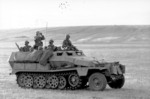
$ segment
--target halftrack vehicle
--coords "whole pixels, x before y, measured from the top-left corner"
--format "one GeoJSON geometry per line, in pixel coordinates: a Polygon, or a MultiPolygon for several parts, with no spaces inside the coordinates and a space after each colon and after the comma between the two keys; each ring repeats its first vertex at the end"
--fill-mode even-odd
{"type": "Polygon", "coordinates": [[[17,51],[19,52],[12,52],[12,53],[9,59],[9,63],[13,71],[9,74],[15,74],[17,78],[17,83],[20,87],[27,88],[37,88],[44,89],[42,88],[55,89],[72,89],[83,88],[88,87],[88,89],[96,91],[103,91],[106,87],[107,83],[111,88],[122,88],[124,84],[125,80],[124,76],[125,70],[125,66],[121,64],[118,62],[104,62],[99,61],[94,58],[88,57],[81,51],[54,51],[52,57],[49,58],[46,65],[42,65],[37,61],[26,61],[28,60],[23,61],[19,61],[18,62],[17,57],[23,57],[32,52],[21,52],[17,51]]]}

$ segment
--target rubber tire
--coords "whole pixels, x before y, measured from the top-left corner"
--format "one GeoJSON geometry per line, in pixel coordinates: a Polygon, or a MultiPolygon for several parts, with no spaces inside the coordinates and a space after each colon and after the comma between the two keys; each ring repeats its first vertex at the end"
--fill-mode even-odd
{"type": "Polygon", "coordinates": [[[91,76],[89,78],[89,89],[95,91],[102,91],[106,88],[107,82],[106,78],[103,74],[99,73],[95,73],[91,74],[91,76]],[[94,84],[94,79],[98,79],[99,83],[100,81],[100,86],[97,87],[95,83],[94,84]]]}
{"type": "Polygon", "coordinates": [[[120,79],[116,81],[109,83],[108,84],[111,88],[118,89],[122,88],[125,82],[125,78],[123,74],[122,76],[122,79],[120,79]]]}

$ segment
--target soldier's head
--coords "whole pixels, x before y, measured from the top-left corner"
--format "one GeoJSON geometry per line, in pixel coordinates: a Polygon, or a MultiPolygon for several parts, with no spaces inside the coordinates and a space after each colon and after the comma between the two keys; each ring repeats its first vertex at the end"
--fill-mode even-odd
{"type": "Polygon", "coordinates": [[[25,43],[25,45],[28,45],[29,43],[30,42],[26,40],[25,43]]]}
{"type": "Polygon", "coordinates": [[[66,39],[69,39],[70,37],[70,35],[68,33],[66,36],[66,39]]]}
{"type": "Polygon", "coordinates": [[[53,44],[54,40],[52,39],[50,39],[49,42],[49,44],[53,44]]]}
{"type": "Polygon", "coordinates": [[[39,31],[37,31],[36,34],[38,36],[41,34],[43,34],[39,31]]]}

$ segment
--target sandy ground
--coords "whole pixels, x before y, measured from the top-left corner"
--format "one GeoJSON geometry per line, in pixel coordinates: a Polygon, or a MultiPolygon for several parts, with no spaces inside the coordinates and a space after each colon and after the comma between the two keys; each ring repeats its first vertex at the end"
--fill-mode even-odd
{"type": "Polygon", "coordinates": [[[106,89],[106,90],[102,92],[100,91],[91,91],[87,89],[71,91],[71,90],[46,90],[38,89],[24,89],[19,87],[16,83],[16,78],[14,75],[10,75],[8,74],[12,71],[7,61],[12,51],[16,51],[18,49],[14,49],[2,48],[0,50],[0,99],[150,99],[150,48],[141,48],[143,47],[135,48],[109,48],[105,47],[105,48],[101,47],[97,47],[91,48],[80,47],[85,53],[87,56],[96,57],[99,59],[105,59],[108,61],[120,61],[121,63],[126,65],[126,72],[125,76],[126,80],[125,84],[122,89],[111,89],[108,85],[106,89]]]}

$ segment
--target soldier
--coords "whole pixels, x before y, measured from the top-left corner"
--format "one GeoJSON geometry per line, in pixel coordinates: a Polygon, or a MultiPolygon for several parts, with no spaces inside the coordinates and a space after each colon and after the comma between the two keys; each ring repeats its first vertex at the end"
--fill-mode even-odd
{"type": "Polygon", "coordinates": [[[53,39],[50,39],[48,47],[48,49],[53,49],[51,50],[56,51],[57,49],[57,47],[52,43],[54,43],[53,39]]]}
{"type": "Polygon", "coordinates": [[[25,41],[25,46],[20,48],[20,51],[27,52],[31,50],[31,46],[29,45],[29,41],[25,41]]]}
{"type": "Polygon", "coordinates": [[[35,43],[34,48],[37,49],[38,49],[39,46],[43,46],[43,44],[42,40],[46,39],[45,38],[43,34],[39,31],[38,32],[37,30],[36,35],[34,38],[35,43]]]}
{"type": "Polygon", "coordinates": [[[74,50],[78,51],[78,49],[74,46],[72,44],[70,40],[68,39],[70,39],[70,35],[68,34],[67,33],[66,38],[63,42],[63,43],[62,47],[67,50],[74,50]]]}

